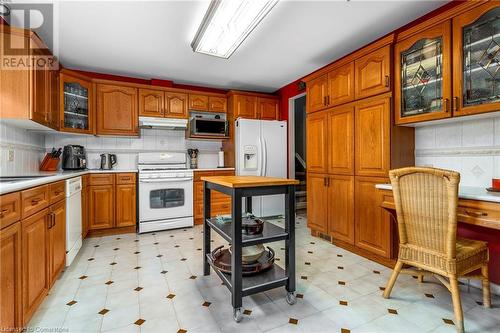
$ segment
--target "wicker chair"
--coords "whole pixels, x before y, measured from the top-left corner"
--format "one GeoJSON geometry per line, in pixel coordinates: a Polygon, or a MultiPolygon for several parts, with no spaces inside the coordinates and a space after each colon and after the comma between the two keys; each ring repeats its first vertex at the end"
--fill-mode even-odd
{"type": "Polygon", "coordinates": [[[460,179],[460,174],[456,172],[432,168],[409,167],[390,171],[389,175],[392,185],[397,216],[400,242],[398,259],[392,274],[383,293],[384,298],[389,298],[393,287],[400,272],[407,274],[418,275],[423,282],[423,275],[433,275],[449,289],[452,295],[457,331],[463,332],[464,328],[462,311],[458,281],[458,277],[477,278],[482,280],[483,294],[483,306],[489,308],[491,305],[488,272],[489,251],[485,242],[466,239],[457,239],[457,218],[458,186],[460,179]],[[403,269],[403,265],[410,265],[418,270],[403,269]],[[479,269],[481,274],[473,275],[479,269]]]}

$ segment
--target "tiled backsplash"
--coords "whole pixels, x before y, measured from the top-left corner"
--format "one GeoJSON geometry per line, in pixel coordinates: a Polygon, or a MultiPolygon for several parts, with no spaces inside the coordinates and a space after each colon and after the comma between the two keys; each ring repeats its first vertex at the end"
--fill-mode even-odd
{"type": "Polygon", "coordinates": [[[44,138],[43,134],[31,132],[4,123],[0,121],[0,176],[8,176],[33,173],[38,172],[40,162],[43,157],[45,149],[44,138]],[[9,151],[13,151],[13,161],[9,161],[9,151]]]}
{"type": "Polygon", "coordinates": [[[45,147],[48,151],[54,147],[62,147],[66,145],[73,144],[82,145],[87,149],[88,167],[92,169],[100,167],[100,153],[113,153],[117,155],[117,164],[114,168],[121,169],[137,169],[137,156],[139,152],[174,151],[185,152],[189,148],[196,148],[200,150],[198,165],[199,168],[208,168],[217,167],[218,160],[217,154],[221,147],[221,141],[185,140],[185,131],[165,130],[151,130],[149,129],[141,131],[141,136],[137,138],[109,137],[104,137],[60,134],[60,133],[47,134],[45,138],[45,147]]]}
{"type": "Polygon", "coordinates": [[[492,178],[500,178],[500,115],[494,118],[472,120],[468,119],[458,122],[417,127],[415,133],[415,148],[416,165],[421,166],[430,166],[455,170],[461,173],[461,185],[466,186],[490,187],[492,178]]]}

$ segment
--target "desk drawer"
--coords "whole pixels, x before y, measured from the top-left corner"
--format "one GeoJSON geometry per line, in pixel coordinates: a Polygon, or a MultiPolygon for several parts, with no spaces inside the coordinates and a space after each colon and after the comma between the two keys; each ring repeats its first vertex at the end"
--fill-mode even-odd
{"type": "Polygon", "coordinates": [[[460,199],[457,211],[457,217],[458,221],[497,229],[500,229],[500,204],[498,203],[486,202],[482,201],[468,200],[460,199]]]}
{"type": "Polygon", "coordinates": [[[90,185],[113,185],[114,183],[115,175],[111,173],[107,174],[91,174],[90,177],[90,185]]]}
{"type": "Polygon", "coordinates": [[[48,185],[45,185],[37,187],[31,189],[25,190],[21,192],[21,205],[22,209],[21,214],[22,219],[23,219],[45,208],[49,205],[49,192],[48,185]]]}
{"type": "Polygon", "coordinates": [[[136,182],[136,174],[134,173],[120,173],[116,174],[116,183],[119,184],[135,184],[136,182]]]}
{"type": "Polygon", "coordinates": [[[65,181],[62,181],[58,182],[49,184],[49,204],[53,204],[65,198],[66,193],[65,192],[65,181]]]}
{"type": "Polygon", "coordinates": [[[4,228],[21,219],[21,201],[20,192],[15,192],[0,196],[0,229],[4,228]]]}

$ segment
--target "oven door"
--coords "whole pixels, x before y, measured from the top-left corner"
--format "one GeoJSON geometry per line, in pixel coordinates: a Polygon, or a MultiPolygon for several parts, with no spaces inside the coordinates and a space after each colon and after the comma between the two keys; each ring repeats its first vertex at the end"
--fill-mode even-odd
{"type": "Polygon", "coordinates": [[[147,221],[164,220],[176,218],[193,217],[193,178],[169,178],[139,179],[139,218],[140,222],[147,221]]]}

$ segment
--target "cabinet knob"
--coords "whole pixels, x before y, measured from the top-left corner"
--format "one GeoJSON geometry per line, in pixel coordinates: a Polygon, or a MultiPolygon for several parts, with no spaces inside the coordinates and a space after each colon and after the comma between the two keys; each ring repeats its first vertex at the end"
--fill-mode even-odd
{"type": "Polygon", "coordinates": [[[458,109],[459,97],[457,96],[456,95],[453,99],[453,110],[454,112],[458,111],[458,109]]]}
{"type": "Polygon", "coordinates": [[[385,87],[389,87],[390,85],[390,77],[391,76],[387,75],[385,77],[385,87]]]}
{"type": "Polygon", "coordinates": [[[448,100],[447,98],[444,98],[442,99],[443,109],[446,114],[449,110],[448,104],[448,100]]]}

